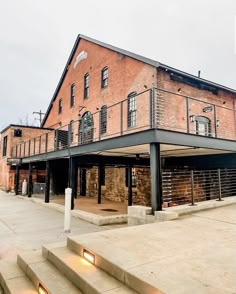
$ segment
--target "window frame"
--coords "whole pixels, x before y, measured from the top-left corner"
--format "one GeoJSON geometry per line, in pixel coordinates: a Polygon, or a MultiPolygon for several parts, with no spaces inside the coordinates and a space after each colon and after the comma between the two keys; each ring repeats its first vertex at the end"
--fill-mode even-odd
{"type": "Polygon", "coordinates": [[[211,136],[211,124],[210,119],[204,116],[197,116],[195,117],[196,129],[196,133],[197,135],[206,136],[211,136]],[[204,132],[199,128],[204,127],[204,132]]]}
{"type": "Polygon", "coordinates": [[[86,111],[88,112],[85,112],[79,122],[79,127],[78,132],[79,130],[78,137],[78,143],[81,144],[79,145],[93,142],[94,138],[94,122],[93,115],[90,111],[86,111]]]}
{"type": "Polygon", "coordinates": [[[127,128],[132,128],[136,127],[137,121],[137,102],[136,100],[137,92],[132,92],[128,95],[127,100],[127,128]]]}
{"type": "Polygon", "coordinates": [[[62,112],[62,98],[60,98],[58,102],[58,114],[61,114],[62,112]]]}
{"type": "Polygon", "coordinates": [[[103,105],[101,108],[100,113],[100,135],[103,135],[107,133],[107,105],[103,105]]]}
{"type": "Polygon", "coordinates": [[[70,106],[71,108],[74,107],[75,103],[75,86],[74,82],[71,86],[70,91],[70,106]]]}
{"type": "Polygon", "coordinates": [[[3,137],[3,145],[2,156],[5,157],[7,156],[7,147],[8,143],[7,145],[8,141],[8,136],[7,135],[3,137]]]}
{"type": "Polygon", "coordinates": [[[69,125],[69,129],[70,143],[69,141],[70,145],[74,142],[74,120],[71,120],[69,125]]]}
{"type": "Polygon", "coordinates": [[[86,73],[84,76],[84,99],[88,99],[89,97],[89,73],[86,73]]]}
{"type": "Polygon", "coordinates": [[[107,87],[108,85],[108,72],[109,74],[108,69],[108,67],[107,66],[103,68],[101,72],[101,88],[103,89],[107,87]]]}

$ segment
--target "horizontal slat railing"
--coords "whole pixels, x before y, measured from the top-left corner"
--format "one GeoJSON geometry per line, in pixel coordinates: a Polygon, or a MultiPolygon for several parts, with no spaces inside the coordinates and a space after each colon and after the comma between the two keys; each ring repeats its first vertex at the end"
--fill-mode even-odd
{"type": "Polygon", "coordinates": [[[194,205],[198,202],[215,199],[220,200],[226,197],[236,196],[236,169],[219,169],[215,170],[172,170],[162,172],[162,180],[163,202],[164,207],[180,205],[186,204],[190,204],[194,205]]]}

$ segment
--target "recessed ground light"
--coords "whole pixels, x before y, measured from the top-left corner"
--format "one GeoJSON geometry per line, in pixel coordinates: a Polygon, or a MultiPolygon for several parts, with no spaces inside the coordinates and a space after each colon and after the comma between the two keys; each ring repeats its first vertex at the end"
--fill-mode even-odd
{"type": "Polygon", "coordinates": [[[43,286],[40,282],[39,284],[38,291],[39,294],[48,294],[48,292],[43,286]]]}
{"type": "Polygon", "coordinates": [[[83,257],[89,262],[93,264],[94,264],[95,260],[95,255],[88,251],[89,250],[83,249],[83,257]]]}
{"type": "Polygon", "coordinates": [[[103,209],[99,209],[102,211],[113,212],[117,212],[119,211],[115,209],[105,208],[103,209]]]}

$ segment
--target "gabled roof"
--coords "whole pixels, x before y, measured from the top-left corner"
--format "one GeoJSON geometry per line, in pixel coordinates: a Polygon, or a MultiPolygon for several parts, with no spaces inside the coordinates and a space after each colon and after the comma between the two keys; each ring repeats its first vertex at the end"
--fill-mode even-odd
{"type": "Polygon", "coordinates": [[[0,130],[0,134],[4,133],[5,131],[12,127],[17,128],[26,128],[37,129],[41,129],[46,130],[44,129],[53,130],[50,128],[45,128],[34,126],[25,125],[15,124],[10,124],[1,131],[0,130]]]}
{"type": "Polygon", "coordinates": [[[69,66],[72,60],[79,43],[80,40],[83,39],[90,42],[111,50],[122,54],[150,65],[155,67],[164,69],[164,70],[184,76],[195,80],[208,85],[211,86],[216,87],[223,90],[231,92],[235,94],[236,94],[236,90],[224,86],[199,77],[193,75],[174,68],[154,60],[145,57],[131,52],[94,39],[81,34],[79,34],[72,49],[72,50],[67,62],[55,91],[50,103],[43,120],[41,126],[43,126],[49,114],[53,102],[56,98],[59,91],[66,75],[69,66]]]}

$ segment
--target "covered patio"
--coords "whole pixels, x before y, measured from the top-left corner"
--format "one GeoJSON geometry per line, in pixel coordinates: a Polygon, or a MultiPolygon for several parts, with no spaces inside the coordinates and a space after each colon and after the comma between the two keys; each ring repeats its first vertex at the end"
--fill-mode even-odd
{"type": "MultiPolygon", "coordinates": [[[[102,216],[109,216],[116,215],[127,214],[128,206],[128,204],[124,202],[119,202],[103,199],[101,204],[97,204],[97,198],[95,197],[79,197],[74,200],[75,207],[74,205],[74,210],[80,210],[102,216]]],[[[65,202],[65,196],[63,195],[54,195],[50,196],[50,202],[58,204],[64,206],[65,202]]],[[[33,194],[32,197],[44,200],[44,195],[42,194],[33,194]]]]}

